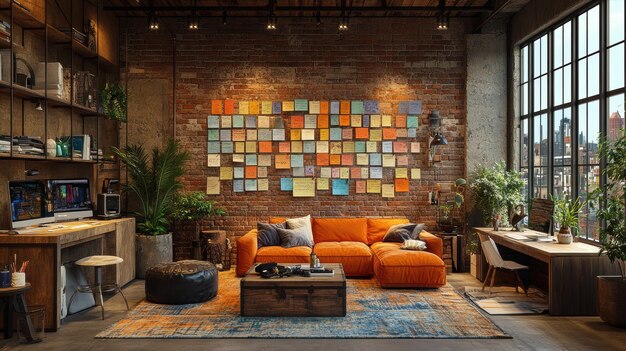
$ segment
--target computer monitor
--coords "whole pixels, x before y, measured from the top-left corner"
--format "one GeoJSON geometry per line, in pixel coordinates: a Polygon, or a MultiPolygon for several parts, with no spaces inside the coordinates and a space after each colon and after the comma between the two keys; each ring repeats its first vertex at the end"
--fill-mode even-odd
{"type": "Polygon", "coordinates": [[[43,181],[9,181],[10,213],[11,211],[11,225],[12,229],[22,228],[30,226],[49,223],[53,223],[55,219],[53,215],[47,211],[46,194],[44,190],[44,185],[43,181]]]}
{"type": "Polygon", "coordinates": [[[93,216],[93,204],[91,198],[89,179],[52,179],[47,181],[48,192],[52,207],[52,211],[56,220],[61,221],[86,218],[93,216]]]}

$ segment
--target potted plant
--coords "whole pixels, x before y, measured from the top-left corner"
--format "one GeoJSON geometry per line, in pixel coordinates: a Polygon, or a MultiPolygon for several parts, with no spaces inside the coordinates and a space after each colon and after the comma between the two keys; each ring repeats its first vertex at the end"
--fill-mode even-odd
{"type": "MultiPolygon", "coordinates": [[[[174,221],[179,223],[184,222],[191,222],[195,224],[194,242],[192,247],[199,247],[198,243],[200,236],[200,224],[201,220],[206,219],[212,216],[222,216],[226,214],[224,210],[215,206],[216,202],[207,199],[207,195],[201,192],[192,192],[185,194],[179,194],[175,196],[172,205],[171,217],[174,221]]],[[[194,253],[194,259],[199,259],[198,255],[194,253]]]]}
{"type": "Polygon", "coordinates": [[[586,205],[586,201],[581,201],[579,197],[572,201],[565,199],[558,199],[551,197],[555,204],[554,211],[554,220],[560,227],[557,239],[559,244],[570,244],[573,240],[573,236],[577,234],[579,222],[579,214],[582,208],[586,205]],[[572,234],[571,228],[575,228],[574,233],[572,234]]]}
{"type": "Polygon", "coordinates": [[[437,219],[437,224],[440,230],[447,233],[453,232],[462,225],[459,220],[455,220],[451,216],[455,210],[460,209],[464,201],[463,192],[466,184],[466,180],[462,178],[458,178],[453,185],[453,198],[441,201],[438,206],[438,210],[441,214],[441,217],[437,219]]]}
{"type": "Polygon", "coordinates": [[[126,122],[126,116],[127,98],[125,90],[119,83],[115,83],[111,84],[107,83],[101,93],[101,104],[104,115],[113,120],[126,122]]]}
{"type": "Polygon", "coordinates": [[[501,224],[506,225],[508,222],[508,215],[509,209],[523,202],[523,198],[522,191],[524,187],[524,183],[519,172],[512,170],[506,170],[505,162],[500,162],[491,167],[479,166],[474,173],[470,186],[475,204],[482,214],[485,222],[493,225],[494,230],[498,230],[501,224]]]}
{"type": "Polygon", "coordinates": [[[608,323],[622,328],[626,327],[626,264],[626,135],[623,130],[620,138],[611,143],[605,141],[600,144],[600,156],[607,162],[604,171],[606,178],[606,185],[593,191],[591,205],[597,208],[596,216],[604,225],[599,229],[601,248],[600,254],[606,254],[610,261],[619,267],[620,276],[598,276],[597,286],[598,300],[598,312],[601,319],[608,323]]]}
{"type": "Polygon", "coordinates": [[[186,152],[179,152],[179,143],[171,139],[163,150],[155,147],[150,158],[142,145],[130,145],[121,150],[117,148],[112,148],[115,154],[125,166],[128,172],[129,182],[123,187],[137,202],[137,220],[136,256],[137,278],[143,278],[147,269],[161,262],[169,262],[173,261],[172,236],[168,229],[169,223],[167,217],[168,209],[177,190],[182,187],[180,178],[184,173],[184,166],[190,155],[186,152]]]}

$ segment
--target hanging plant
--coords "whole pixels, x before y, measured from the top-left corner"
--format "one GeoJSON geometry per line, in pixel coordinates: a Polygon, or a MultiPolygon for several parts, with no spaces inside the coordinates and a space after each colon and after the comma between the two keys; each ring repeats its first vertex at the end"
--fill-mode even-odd
{"type": "Polygon", "coordinates": [[[104,114],[109,118],[118,121],[126,122],[127,118],[126,114],[127,104],[127,98],[126,93],[122,86],[118,83],[111,84],[107,83],[101,93],[101,102],[104,114]]]}

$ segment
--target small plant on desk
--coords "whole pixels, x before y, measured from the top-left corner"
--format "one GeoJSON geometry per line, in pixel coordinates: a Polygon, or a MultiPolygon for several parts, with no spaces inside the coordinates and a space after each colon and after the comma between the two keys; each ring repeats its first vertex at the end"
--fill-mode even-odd
{"type": "Polygon", "coordinates": [[[562,199],[558,199],[551,196],[551,200],[553,200],[555,205],[554,218],[555,222],[560,226],[559,234],[557,236],[558,242],[562,244],[568,244],[572,242],[573,236],[578,232],[579,220],[579,214],[587,202],[585,201],[581,201],[579,197],[574,200],[562,199]],[[573,234],[572,233],[572,228],[574,229],[573,234]]]}

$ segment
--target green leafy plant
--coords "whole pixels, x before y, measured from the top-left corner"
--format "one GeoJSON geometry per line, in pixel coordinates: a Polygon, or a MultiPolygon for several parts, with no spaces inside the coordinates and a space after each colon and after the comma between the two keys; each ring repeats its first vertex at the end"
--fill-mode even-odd
{"type": "Polygon", "coordinates": [[[508,214],[509,208],[521,203],[524,201],[522,193],[524,186],[524,182],[521,176],[521,173],[513,170],[506,170],[505,162],[501,161],[491,167],[479,166],[473,174],[470,186],[476,206],[482,212],[484,221],[488,224],[494,217],[499,216],[503,224],[508,223],[508,214]]]}
{"type": "Polygon", "coordinates": [[[453,200],[443,201],[438,205],[438,208],[443,214],[442,218],[444,222],[448,222],[450,215],[455,208],[459,209],[462,205],[464,201],[464,197],[463,193],[466,185],[466,180],[463,178],[458,178],[455,182],[453,187],[453,200]]]}
{"type": "Polygon", "coordinates": [[[179,143],[171,138],[163,151],[156,147],[152,150],[151,160],[142,145],[130,145],[121,150],[114,147],[113,152],[122,162],[128,171],[129,181],[124,187],[126,191],[134,195],[140,203],[140,210],[136,213],[139,219],[137,227],[138,232],[147,235],[160,235],[168,232],[169,222],[166,215],[176,191],[181,188],[180,178],[184,173],[184,165],[189,158],[188,152],[179,152],[179,143]]]}
{"type": "Polygon", "coordinates": [[[201,220],[214,216],[222,216],[226,214],[225,210],[215,206],[216,202],[207,199],[207,195],[201,192],[190,192],[192,193],[178,194],[175,196],[171,206],[172,211],[171,212],[170,217],[176,221],[187,222],[193,222],[196,227],[196,238],[199,238],[199,226],[201,220]]]}
{"type": "Polygon", "coordinates": [[[124,88],[118,83],[111,84],[107,83],[101,93],[101,104],[105,115],[114,120],[126,122],[127,118],[126,114],[127,104],[127,97],[124,88]]]}
{"type": "Polygon", "coordinates": [[[626,280],[626,158],[626,132],[622,130],[620,138],[612,142],[604,141],[600,144],[600,155],[606,162],[606,166],[603,172],[607,180],[605,186],[598,188],[592,193],[590,205],[597,209],[596,213],[597,217],[604,225],[600,227],[601,254],[605,253],[611,262],[617,262],[622,276],[626,280]]]}
{"type": "Polygon", "coordinates": [[[552,201],[554,202],[554,220],[560,227],[565,229],[570,228],[574,229],[572,232],[573,235],[576,235],[578,231],[579,221],[579,214],[584,206],[588,203],[585,201],[581,201],[579,197],[572,201],[564,198],[560,199],[550,196],[552,201]]]}

